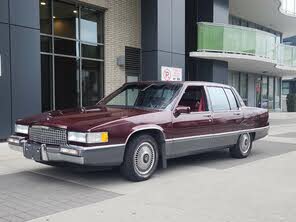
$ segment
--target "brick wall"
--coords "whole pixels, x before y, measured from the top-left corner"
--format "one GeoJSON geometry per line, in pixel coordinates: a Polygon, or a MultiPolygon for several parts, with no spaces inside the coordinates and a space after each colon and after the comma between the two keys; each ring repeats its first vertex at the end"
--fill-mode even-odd
{"type": "Polygon", "coordinates": [[[82,0],[84,2],[106,8],[105,15],[105,96],[111,92],[116,89],[124,83],[126,79],[125,72],[124,68],[117,66],[117,58],[125,54],[125,46],[141,48],[141,10],[140,8],[141,0],[82,0]]]}

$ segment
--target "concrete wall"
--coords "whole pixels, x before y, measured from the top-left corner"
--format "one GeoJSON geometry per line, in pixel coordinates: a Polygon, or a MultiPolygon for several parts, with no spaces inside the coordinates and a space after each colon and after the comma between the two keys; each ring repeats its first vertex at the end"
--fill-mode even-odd
{"type": "Polygon", "coordinates": [[[105,94],[108,94],[116,89],[123,84],[126,80],[125,69],[117,65],[117,58],[125,54],[125,46],[141,48],[141,0],[84,0],[81,2],[84,2],[104,8],[106,10],[105,13],[105,94]]]}

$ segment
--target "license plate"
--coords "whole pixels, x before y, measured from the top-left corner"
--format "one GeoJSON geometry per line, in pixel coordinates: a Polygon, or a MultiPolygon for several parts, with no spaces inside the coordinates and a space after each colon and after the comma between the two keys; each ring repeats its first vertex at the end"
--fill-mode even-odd
{"type": "Polygon", "coordinates": [[[36,161],[40,161],[42,160],[41,153],[41,145],[30,144],[26,144],[24,148],[24,156],[29,159],[32,159],[36,161]]]}

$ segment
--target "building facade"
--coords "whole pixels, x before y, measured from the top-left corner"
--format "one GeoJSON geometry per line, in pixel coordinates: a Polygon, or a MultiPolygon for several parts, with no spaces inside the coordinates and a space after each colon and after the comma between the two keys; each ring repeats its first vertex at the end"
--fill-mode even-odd
{"type": "Polygon", "coordinates": [[[162,80],[162,67],[171,67],[181,69],[182,80],[193,81],[211,81],[233,85],[240,93],[246,103],[251,106],[256,106],[278,111],[282,109],[282,77],[296,74],[296,47],[285,45],[282,40],[296,34],[292,27],[296,24],[291,2],[295,8],[294,0],[276,0],[271,3],[267,0],[96,0],[0,0],[0,102],[0,139],[6,138],[13,130],[15,120],[45,111],[92,105],[127,81],[152,80],[162,80]]]}

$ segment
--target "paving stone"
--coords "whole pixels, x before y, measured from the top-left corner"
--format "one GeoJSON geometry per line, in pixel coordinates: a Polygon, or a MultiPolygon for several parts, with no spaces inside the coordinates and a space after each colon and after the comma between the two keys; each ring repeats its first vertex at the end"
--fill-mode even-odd
{"type": "Polygon", "coordinates": [[[13,222],[26,221],[56,213],[78,207],[80,207],[119,196],[119,194],[89,187],[65,181],[42,175],[27,172],[18,173],[5,175],[0,175],[0,222],[5,222],[9,221],[13,222]]]}

